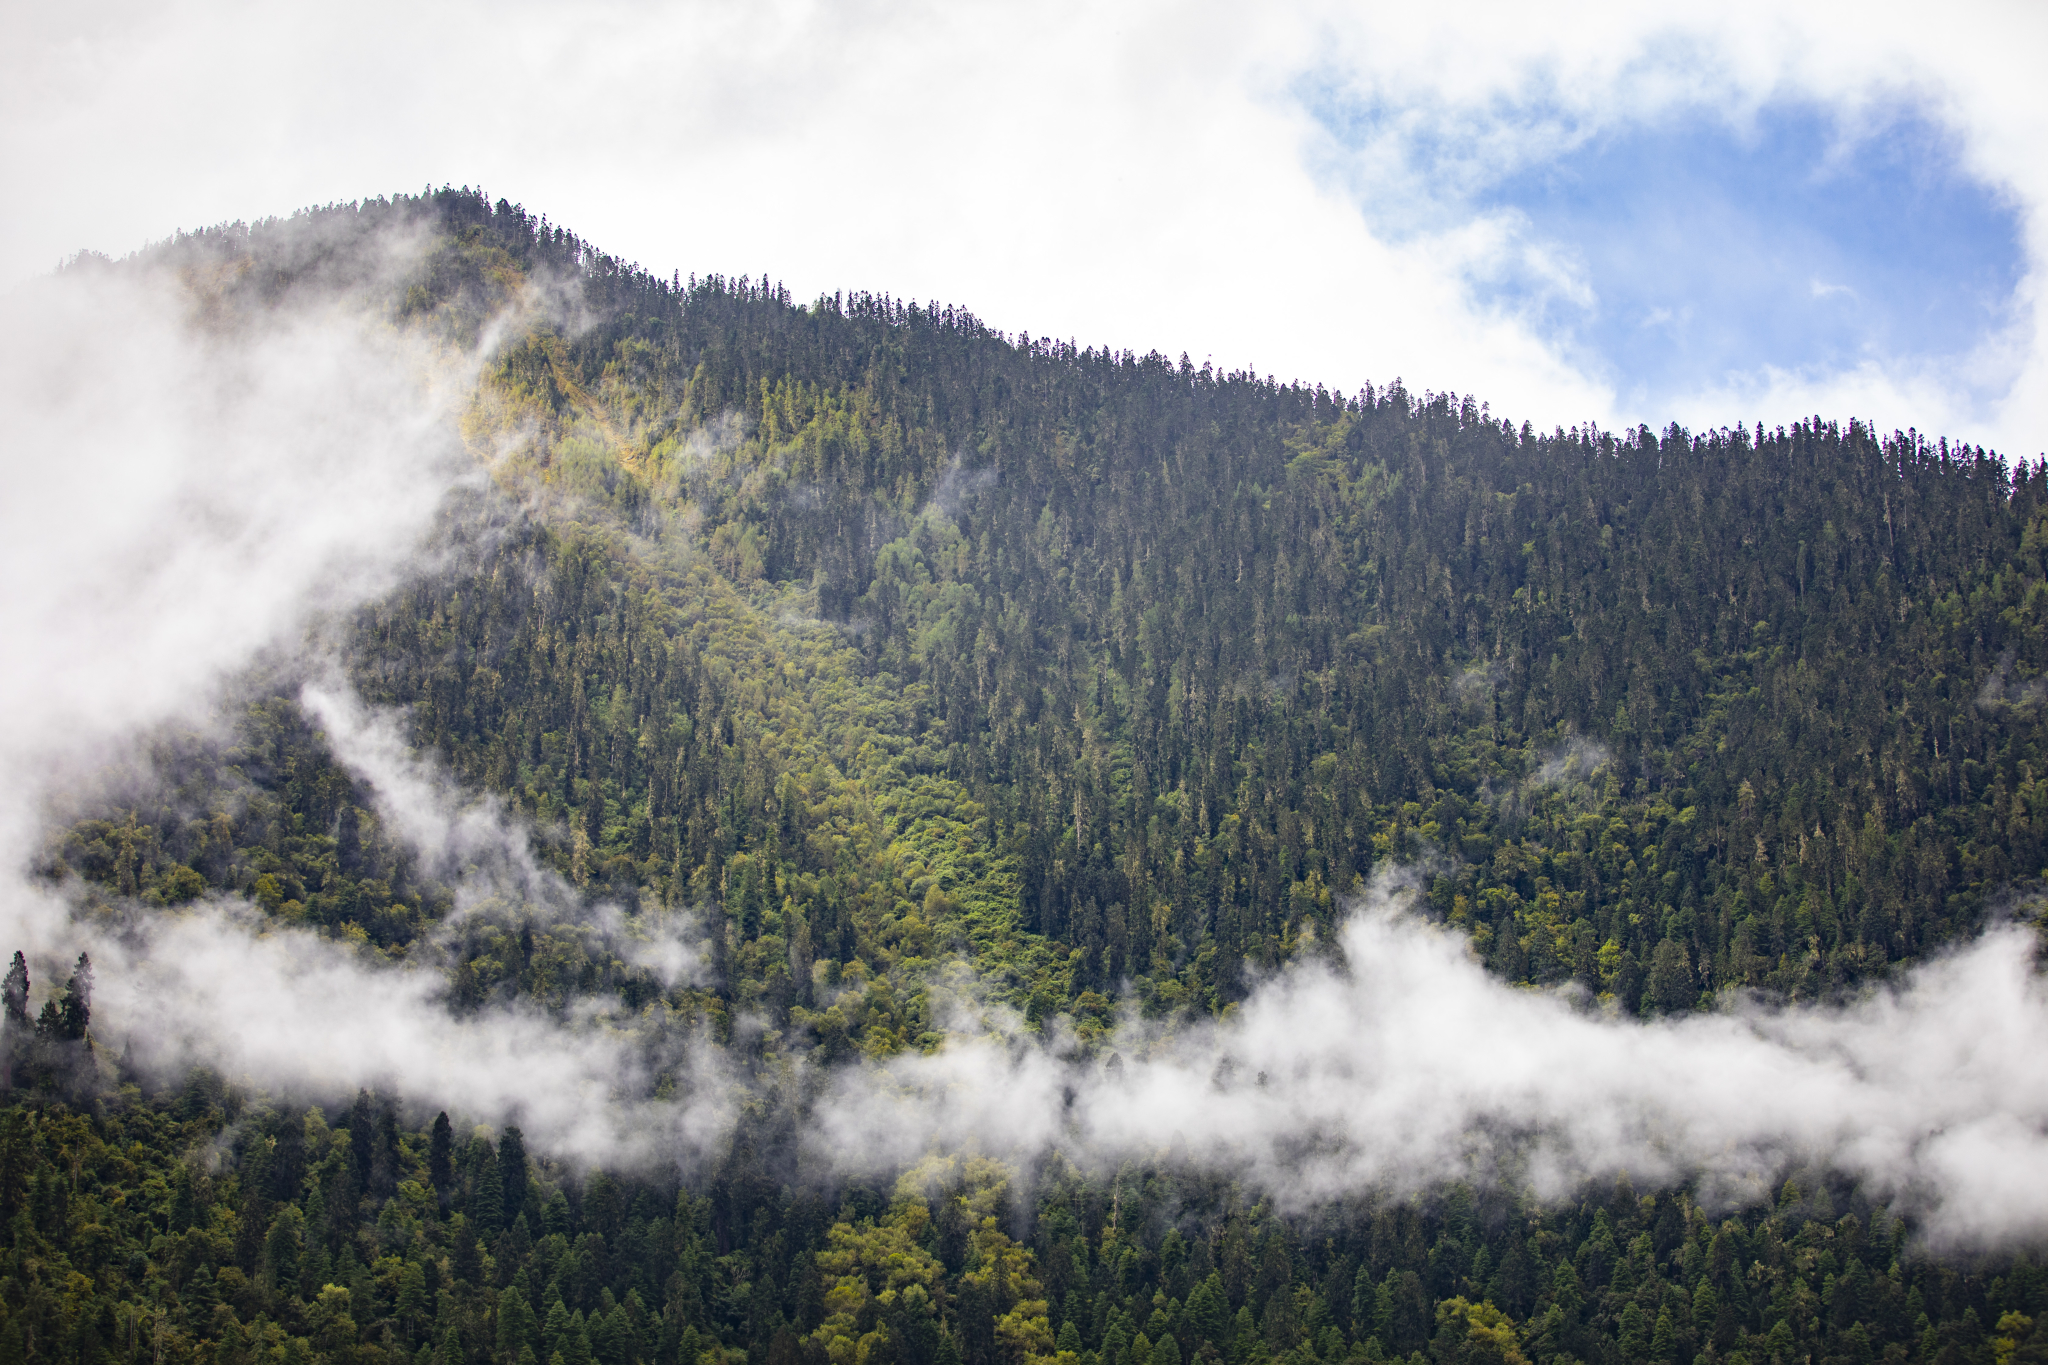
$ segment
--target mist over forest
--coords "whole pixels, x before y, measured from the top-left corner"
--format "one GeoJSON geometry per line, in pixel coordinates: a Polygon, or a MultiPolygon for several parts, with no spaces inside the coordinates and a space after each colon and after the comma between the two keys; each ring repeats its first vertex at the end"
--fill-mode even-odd
{"type": "Polygon", "coordinates": [[[962,309],[858,294],[799,301],[764,277],[656,277],[503,200],[450,189],[184,234],[117,261],[85,254],[6,297],[0,388],[9,455],[0,690],[0,954],[17,951],[0,993],[0,1365],[1195,1365],[2048,1360],[2048,998],[2038,964],[2048,846],[2048,466],[1840,416],[1702,430],[1535,430],[1471,397],[1376,383],[1346,391],[998,331],[962,309]]]}

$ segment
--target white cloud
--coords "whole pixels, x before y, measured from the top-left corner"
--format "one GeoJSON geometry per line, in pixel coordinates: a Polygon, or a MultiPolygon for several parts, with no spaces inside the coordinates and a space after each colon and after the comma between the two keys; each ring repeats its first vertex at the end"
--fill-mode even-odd
{"type": "Polygon", "coordinates": [[[412,750],[397,712],[371,711],[337,676],[303,687],[299,699],[309,717],[317,722],[335,759],[366,784],[381,819],[400,840],[419,851],[426,874],[458,883],[458,911],[480,898],[507,897],[552,919],[577,898],[552,870],[536,862],[525,822],[492,794],[464,794],[433,760],[412,750]]]}
{"type": "Polygon", "coordinates": [[[442,1107],[466,1121],[520,1122],[536,1148],[560,1157],[635,1165],[684,1166],[712,1149],[729,1128],[738,1085],[714,1051],[685,1030],[658,1047],[599,1012],[565,1021],[533,1007],[501,1006],[458,1018],[449,1012],[440,973],[416,967],[373,968],[344,945],[301,930],[262,925],[246,906],[213,903],[149,916],[91,943],[98,982],[94,1003],[101,1041],[128,1051],[133,1064],[177,1071],[197,1063],[305,1098],[345,1097],[359,1088],[381,1087],[413,1106],[442,1107]],[[657,1069],[677,1077],[689,1102],[677,1105],[648,1098],[657,1069]]]}
{"type": "Polygon", "coordinates": [[[653,974],[667,988],[710,981],[701,925],[694,914],[652,906],[623,908],[610,902],[587,903],[575,887],[533,854],[535,840],[561,831],[539,831],[492,793],[465,792],[433,755],[416,752],[406,738],[403,712],[367,707],[331,666],[325,679],[302,687],[299,700],[336,760],[363,783],[381,821],[397,839],[418,853],[422,871],[453,886],[456,913],[436,933],[442,943],[462,935],[472,914],[528,926],[577,925],[588,939],[653,974]]]}
{"type": "Polygon", "coordinates": [[[90,763],[138,729],[191,713],[224,674],[295,632],[314,610],[347,606],[390,585],[445,489],[467,469],[445,415],[472,376],[329,299],[228,327],[200,317],[192,299],[162,274],[87,270],[15,289],[0,299],[0,465],[7,481],[0,517],[0,635],[8,640],[9,666],[0,672],[1,855],[19,853],[50,770],[82,759],[90,763]]]}
{"type": "MultiPolygon", "coordinates": [[[[548,1149],[593,1160],[682,1162],[724,1132],[736,1090],[713,1056],[687,1028],[627,1027],[614,1010],[590,1010],[566,1024],[535,1008],[501,1007],[454,1017],[433,945],[402,967],[363,959],[352,946],[264,919],[248,905],[213,899],[178,911],[81,910],[25,870],[39,847],[45,802],[158,726],[191,724],[210,710],[225,680],[260,655],[297,659],[316,620],[395,586],[411,565],[444,495],[474,473],[453,421],[475,384],[477,355],[435,353],[350,303],[357,284],[386,289],[412,262],[402,234],[360,264],[368,272],[270,308],[206,310],[169,270],[77,271],[0,295],[0,462],[9,484],[0,509],[0,631],[10,650],[0,684],[0,953],[24,949],[44,987],[84,948],[97,965],[96,1038],[142,1065],[175,1069],[199,1062],[298,1094],[329,1098],[372,1085],[474,1117],[521,1120],[548,1149]],[[657,1072],[674,1077],[687,1105],[656,1104],[645,1097],[657,1072]]],[[[465,909],[509,902],[522,919],[570,919],[671,984],[700,980],[704,969],[690,919],[590,907],[529,853],[527,828],[490,798],[466,799],[434,764],[407,751],[395,715],[371,711],[332,679],[301,694],[339,759],[368,784],[387,828],[419,849],[427,871],[457,881],[465,909]]]]}
{"type": "Polygon", "coordinates": [[[1601,132],[1682,109],[1704,111],[1744,130],[1767,102],[1789,98],[1830,107],[1848,131],[1869,127],[1904,105],[1926,110],[1958,134],[1965,166],[2019,210],[2027,268],[2009,325],[1959,360],[1943,363],[1870,356],[1844,371],[1790,371],[1765,367],[1744,374],[1705,374],[1664,413],[1636,411],[1620,395],[1607,395],[1597,415],[1608,425],[1674,417],[1695,428],[1757,417],[1778,423],[1805,414],[1870,417],[1886,429],[1911,425],[1994,444],[2010,455],[2031,456],[2048,445],[2048,352],[2035,318],[2042,264],[2048,260],[2048,170],[2035,150],[2048,130],[2048,101],[2035,74],[2038,54],[2048,48],[2048,13],[2035,6],[1996,3],[1958,6],[1930,26],[1923,11],[1902,5],[1857,6],[1852,22],[1838,6],[1737,3],[1646,7],[1600,4],[1539,8],[1487,4],[1374,9],[1367,18],[1343,4],[1325,10],[1339,42],[1324,68],[1347,73],[1354,93],[1401,112],[1364,160],[1373,169],[1396,161],[1399,142],[1420,132],[1438,140],[1473,183],[1539,161],[1601,132]]]}
{"type": "MultiPolygon", "coordinates": [[[[774,271],[800,295],[846,287],[965,303],[999,326],[1178,354],[1351,388],[1403,374],[1412,389],[1454,387],[1541,423],[1626,420],[1614,394],[1524,317],[1474,303],[1467,273],[1513,258],[1517,269],[1546,269],[1515,234],[1449,222],[1417,235],[1376,235],[1357,208],[1361,193],[1428,201],[1427,186],[1376,183],[1400,167],[1369,158],[1333,179],[1338,154],[1296,98],[1304,72],[1340,72],[1407,124],[1449,130],[1468,141],[1479,173],[1569,145],[1614,120],[1694,101],[1737,119],[1789,88],[1847,108],[1910,95],[1960,126],[1973,167],[2032,206],[2048,191],[2036,163],[2043,113],[2026,53],[2042,21],[2023,8],[1955,9],[1938,28],[1904,7],[1859,9],[1856,23],[1776,6],[1607,7],[1127,4],[1102,5],[730,4],[474,5],[310,11],[189,2],[35,11],[11,46],[0,167],[39,210],[0,229],[11,258],[32,266],[76,244],[115,249],[174,226],[446,180],[484,183],[657,270],[774,271]]],[[[2048,415],[2048,385],[2029,317],[2011,345],[1982,359],[2019,383],[2017,398],[1981,421],[1974,401],[1938,405],[1905,379],[1830,389],[1828,376],[1758,377],[1680,405],[1688,422],[1791,418],[1809,396],[1879,405],[1865,415],[1975,431],[2020,447],[2048,415]]]]}
{"type": "Polygon", "coordinates": [[[1588,1013],[1568,996],[1515,988],[1486,973],[1461,938],[1405,914],[1406,894],[1383,884],[1340,932],[1346,969],[1303,961],[1262,984],[1230,1020],[1168,1038],[1132,1027],[1115,1040],[1127,1061],[1119,1070],[1062,1062],[1057,1049],[994,1036],[840,1077],[818,1112],[812,1141],[840,1163],[888,1168],[965,1144],[1027,1162],[1054,1148],[1098,1170],[1169,1153],[1240,1173],[1294,1208],[1370,1189],[1416,1190],[1438,1181],[1504,1179],[1550,1197],[1624,1170],[1643,1185],[1693,1177],[1709,1203],[1741,1204],[1769,1194],[1787,1166],[1819,1162],[1922,1214],[1932,1238],[1979,1245],[2048,1231],[2048,1084],[2034,1060],[2048,1043],[2048,993],[2032,967],[2032,932],[2000,929],[1961,953],[1919,968],[1901,987],[1840,1008],[1753,1009],[1648,1023],[1588,1013]]]}

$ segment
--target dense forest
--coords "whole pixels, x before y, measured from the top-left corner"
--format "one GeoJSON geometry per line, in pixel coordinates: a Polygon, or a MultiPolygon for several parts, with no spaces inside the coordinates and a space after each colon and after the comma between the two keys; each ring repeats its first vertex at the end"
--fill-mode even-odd
{"type": "MultiPolygon", "coordinates": [[[[958,960],[1035,1028],[1061,1016],[1098,1048],[1123,1020],[1226,1015],[1264,971],[1330,946],[1349,897],[1385,867],[1416,869],[1422,903],[1509,982],[1582,987],[1588,1008],[1643,1017],[1709,1010],[1731,989],[1812,1002],[1865,988],[1975,931],[2048,872],[2048,471],[1978,449],[1817,419],[1778,429],[1534,432],[1457,395],[1368,387],[1349,394],[995,331],[963,311],[858,295],[799,303],[764,279],[657,279],[504,202],[451,190],[188,234],[107,269],[170,268],[226,315],[352,279],[394,229],[425,241],[403,280],[370,295],[393,326],[461,348],[543,282],[576,308],[529,310],[489,359],[462,428],[494,477],[444,508],[432,569],[335,626],[349,680],[469,790],[495,793],[532,823],[535,850],[583,903],[698,916],[707,970],[666,984],[578,919],[505,902],[455,920],[456,875],[423,862],[275,672],[254,675],[226,730],[157,738],[155,776],[53,834],[41,875],[83,898],[177,906],[217,892],[447,977],[450,1010],[606,996],[703,1027],[763,1065],[800,1053],[843,1066],[946,1045],[928,984],[958,960]]],[[[8,982],[11,1097],[0,1127],[0,1361],[414,1359],[422,1365],[1033,1365],[1333,1364],[1355,1360],[2048,1360],[2042,1277],[2025,1254],[1966,1264],[1925,1254],[1902,1219],[1826,1171],[1791,1171],[1772,1204],[1710,1215],[1684,1191],[1599,1188],[1561,1207],[1464,1186],[1284,1218],[1226,1178],[1166,1164],[1104,1178],[943,1156],[889,1184],[823,1180],[792,1163],[785,1112],[744,1124],[715,1172],[588,1171],[525,1148],[517,1129],[453,1129],[376,1096],[269,1096],[234,1077],[133,1075],[91,1047],[88,963],[33,1023],[8,982]]]]}

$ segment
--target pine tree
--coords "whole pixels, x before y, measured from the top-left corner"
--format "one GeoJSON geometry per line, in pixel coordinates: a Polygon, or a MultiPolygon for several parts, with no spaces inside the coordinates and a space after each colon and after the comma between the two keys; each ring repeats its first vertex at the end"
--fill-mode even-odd
{"type": "Polygon", "coordinates": [[[508,1125],[503,1131],[498,1148],[498,1158],[503,1194],[503,1219],[508,1225],[524,1212],[529,1188],[529,1165],[521,1131],[516,1125],[508,1125]]]}
{"type": "Polygon", "coordinates": [[[470,1190],[466,1211],[475,1235],[488,1236],[496,1232],[503,1223],[504,1201],[502,1174],[495,1150],[488,1140],[480,1136],[473,1141],[470,1151],[470,1190]]]}
{"type": "Polygon", "coordinates": [[[629,1365],[629,1345],[632,1333],[623,1306],[615,1305],[610,1311],[595,1316],[589,1327],[593,1357],[597,1365],[629,1365]]]}
{"type": "Polygon", "coordinates": [[[507,1286],[498,1296],[498,1348],[501,1358],[507,1362],[516,1361],[524,1349],[530,1352],[536,1329],[535,1316],[521,1283],[507,1286]]]}
{"type": "Polygon", "coordinates": [[[572,1316],[572,1326],[563,1352],[567,1365],[594,1365],[593,1347],[587,1325],[580,1312],[572,1316]]]}
{"type": "Polygon", "coordinates": [[[562,1352],[571,1330],[571,1319],[570,1312],[560,1297],[550,1297],[542,1329],[540,1353],[547,1358],[554,1358],[562,1352]]]}
{"type": "Polygon", "coordinates": [[[454,1183],[452,1129],[447,1114],[443,1111],[438,1113],[432,1126],[429,1145],[428,1171],[430,1183],[444,1204],[454,1183]]]}
{"type": "Polygon", "coordinates": [[[395,1191],[401,1162],[395,1107],[388,1098],[378,1106],[376,1149],[372,1156],[370,1187],[371,1193],[387,1196],[395,1191]]]}
{"type": "Polygon", "coordinates": [[[4,1000],[4,1036],[0,1036],[0,1087],[11,1088],[16,1083],[17,1068],[27,1060],[34,1033],[28,1010],[30,982],[24,954],[17,950],[0,989],[0,1000],[4,1000]]]}
{"type": "Polygon", "coordinates": [[[1672,1362],[1677,1360],[1679,1348],[1678,1330],[1670,1312],[1668,1308],[1659,1311],[1652,1330],[1650,1352],[1651,1358],[1659,1362],[1672,1362]]]}
{"type": "Polygon", "coordinates": [[[350,1136],[349,1152],[357,1190],[367,1192],[372,1188],[372,1171],[376,1149],[376,1118],[375,1107],[368,1091],[360,1088],[351,1107],[347,1126],[350,1136]]]}
{"type": "Polygon", "coordinates": [[[60,1008],[60,1037],[66,1041],[81,1041],[87,1037],[91,1014],[90,1005],[94,976],[88,953],[80,953],[74,972],[65,985],[60,1008]]]}
{"type": "Polygon", "coordinates": [[[14,953],[11,965],[0,988],[0,999],[4,999],[4,1013],[5,1025],[9,1031],[26,1031],[30,1026],[28,1007],[30,980],[24,954],[18,950],[14,953]]]}

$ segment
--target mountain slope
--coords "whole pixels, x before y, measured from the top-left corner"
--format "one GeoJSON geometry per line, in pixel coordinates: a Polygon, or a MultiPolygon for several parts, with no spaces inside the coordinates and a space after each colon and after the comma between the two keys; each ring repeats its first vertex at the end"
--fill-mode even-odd
{"type": "MultiPolygon", "coordinates": [[[[734,946],[793,936],[785,901],[831,957],[885,970],[962,875],[939,844],[871,814],[913,773],[1007,872],[969,897],[1006,922],[1021,998],[1063,1008],[1086,991],[1217,1009],[1242,991],[1242,964],[1282,961],[1308,933],[1327,938],[1341,895],[1390,858],[1430,857],[1429,899],[1510,979],[1579,981],[1629,1011],[1686,1010],[1731,985],[1810,995],[1913,959],[1975,926],[1988,902],[2040,869],[2043,475],[1972,450],[1824,424],[1686,435],[1517,432],[1456,397],[1368,391],[1354,398],[993,334],[970,316],[862,298],[799,306],[767,286],[713,279],[678,289],[621,268],[503,206],[452,193],[417,209],[442,234],[404,308],[472,328],[488,290],[567,273],[589,325],[568,333],[544,322],[501,352],[473,407],[470,440],[513,449],[502,479],[534,501],[545,523],[364,615],[352,666],[372,699],[412,707],[417,736],[462,775],[583,836],[578,878],[680,904],[725,903],[734,946]]],[[[766,988],[759,963],[732,984],[766,988]]]]}
{"type": "Polygon", "coordinates": [[[0,1363],[51,1358],[647,1365],[1163,1365],[1435,1360],[2025,1359],[2047,1300],[2028,1258],[1932,1259],[1885,1195],[1824,1169],[1747,1193],[1605,1183],[1538,1206],[1516,1182],[1367,1194],[1282,1218],[1258,1184],[1161,1153],[1120,1170],[1020,1169],[946,1150],[898,1180],[822,1172],[805,1156],[803,1099],[849,1068],[945,1051],[1010,1007],[1077,1068],[1228,1012],[1284,964],[1331,957],[1351,895],[1396,872],[1509,983],[1582,986],[1589,1008],[1634,1017],[1709,1011],[1730,987],[1808,1001],[1889,976],[1967,938],[2042,871],[2048,474],[1981,451],[1815,420],[1782,430],[1534,433],[1455,395],[1327,391],[996,333],[966,313],[860,296],[800,305],[764,281],[657,281],[509,205],[451,191],[185,237],[110,269],[171,268],[223,320],[317,291],[352,290],[393,329],[459,349],[492,340],[461,434],[489,474],[446,504],[436,540],[404,587],[325,627],[347,683],[466,791],[503,802],[516,853],[560,878],[496,879],[484,851],[423,848],[290,663],[253,668],[226,732],[160,737],[155,774],[54,835],[43,874],[100,913],[132,900],[174,909],[220,889],[380,960],[446,969],[448,1007],[477,1020],[501,1007],[632,1036],[658,1095],[685,1086],[667,1044],[699,1030],[735,1059],[741,1119],[705,1169],[598,1171],[503,1128],[454,1134],[416,1097],[271,1095],[200,1069],[177,1084],[95,1054],[77,1033],[9,1031],[17,1087],[0,1128],[0,1363]],[[635,934],[692,915],[701,940],[667,969],[635,934]]]}

